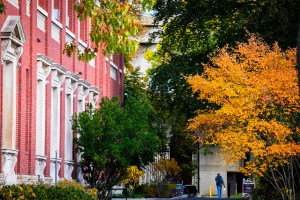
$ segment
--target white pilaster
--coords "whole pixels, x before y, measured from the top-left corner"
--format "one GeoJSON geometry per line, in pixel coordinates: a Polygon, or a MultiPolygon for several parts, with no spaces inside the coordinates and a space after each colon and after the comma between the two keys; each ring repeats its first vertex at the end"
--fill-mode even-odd
{"type": "Polygon", "coordinates": [[[45,127],[46,115],[46,90],[47,78],[50,73],[51,69],[50,67],[53,62],[52,60],[45,56],[38,53],[37,58],[37,80],[36,113],[36,163],[35,174],[38,176],[39,180],[44,181],[45,179],[44,174],[44,170],[46,166],[45,145],[45,131],[46,125],[45,127]]]}
{"type": "Polygon", "coordinates": [[[101,90],[98,88],[94,86],[92,87],[90,87],[89,92],[89,103],[93,106],[91,107],[96,108],[96,102],[98,101],[100,93],[101,93],[101,90]]]}
{"type": "Polygon", "coordinates": [[[79,76],[73,73],[67,72],[66,76],[65,85],[65,95],[66,93],[65,100],[65,158],[64,175],[67,180],[72,180],[73,165],[73,137],[72,126],[71,122],[73,113],[73,103],[74,93],[78,85],[78,82],[79,76]]]}
{"type": "MultiPolygon", "coordinates": [[[[51,121],[50,152],[50,158],[51,162],[50,169],[50,175],[54,181],[55,179],[55,163],[52,161],[56,159],[55,158],[56,150],[58,153],[59,158],[60,156],[60,110],[61,106],[60,103],[61,97],[61,93],[62,89],[61,86],[65,79],[65,74],[68,70],[58,64],[52,64],[51,67],[51,121]]],[[[59,166],[60,168],[60,163],[59,166]]]]}
{"type": "Polygon", "coordinates": [[[53,184],[55,181],[55,177],[56,175],[58,181],[59,179],[59,175],[58,175],[61,165],[61,161],[60,157],[57,161],[57,170],[55,175],[55,173],[56,159],[54,158],[50,158],[50,176],[52,179],[53,184]]]}
{"type": "Polygon", "coordinates": [[[89,89],[91,85],[91,84],[84,80],[79,80],[78,83],[78,95],[77,93],[78,99],[78,113],[82,112],[86,109],[85,108],[86,99],[89,93],[89,89]]]}
{"type": "MultiPolygon", "coordinates": [[[[83,112],[85,109],[86,99],[89,94],[89,89],[91,85],[91,84],[87,82],[84,80],[79,80],[78,85],[78,94],[77,92],[78,100],[78,113],[83,112]]],[[[78,165],[77,168],[77,180],[83,184],[84,184],[83,175],[80,165],[78,165]]],[[[81,153],[78,153],[77,156],[77,161],[80,162],[81,158],[81,153]]],[[[79,137],[80,137],[80,135],[76,136],[79,137]]]]}
{"type": "Polygon", "coordinates": [[[45,156],[40,156],[36,155],[36,166],[35,173],[38,177],[38,180],[44,182],[45,180],[44,171],[46,167],[46,163],[47,157],[45,156]]]}
{"type": "Polygon", "coordinates": [[[19,65],[18,61],[23,51],[23,45],[25,41],[25,36],[22,24],[19,16],[8,16],[6,20],[1,29],[2,50],[2,54],[1,63],[3,66],[3,84],[2,88],[3,92],[2,98],[3,102],[2,107],[3,116],[2,137],[2,167],[4,182],[6,184],[12,184],[16,183],[16,175],[14,169],[17,162],[17,154],[18,150],[16,150],[16,105],[17,101],[16,94],[16,70],[19,65]]]}

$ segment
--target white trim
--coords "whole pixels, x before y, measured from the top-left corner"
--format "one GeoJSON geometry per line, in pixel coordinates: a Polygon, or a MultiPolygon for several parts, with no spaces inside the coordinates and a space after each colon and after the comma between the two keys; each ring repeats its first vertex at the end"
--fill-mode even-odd
{"type": "Polygon", "coordinates": [[[47,11],[46,11],[41,7],[38,5],[37,8],[38,11],[45,16],[48,17],[48,15],[47,11]]]}
{"type": "Polygon", "coordinates": [[[110,77],[115,80],[117,79],[117,74],[118,70],[111,65],[110,68],[110,77]]]}
{"type": "Polygon", "coordinates": [[[76,37],[74,33],[72,32],[67,28],[66,29],[66,33],[71,37],[74,39],[76,38],[74,37],[76,37]]]}
{"type": "Polygon", "coordinates": [[[59,27],[61,30],[62,28],[63,27],[61,23],[55,19],[52,18],[52,23],[53,23],[59,27]]]}
{"type": "Polygon", "coordinates": [[[118,66],[114,63],[111,61],[110,64],[112,66],[116,69],[118,69],[118,66]]]}
{"type": "Polygon", "coordinates": [[[95,60],[96,56],[89,61],[89,65],[94,68],[95,68],[95,60]]]}
{"type": "MultiPolygon", "coordinates": [[[[110,65],[114,67],[116,69],[120,68],[111,60],[110,61],[110,65]]],[[[108,63],[109,59],[108,57],[105,57],[106,62],[108,63]]]]}
{"type": "Polygon", "coordinates": [[[26,0],[26,15],[29,16],[30,16],[30,8],[31,0],[26,0]]]}
{"type": "Polygon", "coordinates": [[[18,9],[19,9],[19,5],[17,4],[19,4],[18,1],[19,0],[7,0],[8,2],[18,9]]]}
{"type": "Polygon", "coordinates": [[[78,39],[78,43],[86,48],[87,46],[87,44],[79,38],[78,39]]]}

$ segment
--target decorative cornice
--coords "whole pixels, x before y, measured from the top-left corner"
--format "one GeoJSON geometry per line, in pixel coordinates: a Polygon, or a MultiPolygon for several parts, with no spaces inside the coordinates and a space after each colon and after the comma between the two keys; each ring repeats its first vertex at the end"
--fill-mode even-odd
{"type": "Polygon", "coordinates": [[[71,72],[67,72],[66,74],[65,83],[65,93],[68,94],[73,94],[76,89],[78,85],[78,82],[79,76],[71,72]]]}
{"type": "Polygon", "coordinates": [[[53,62],[54,61],[49,58],[41,54],[37,54],[37,80],[46,80],[46,79],[50,73],[51,69],[50,67],[53,62]]]}
{"type": "Polygon", "coordinates": [[[53,63],[51,66],[51,69],[59,71],[61,73],[65,74],[68,70],[61,65],[57,63],[53,63]]]}
{"type": "Polygon", "coordinates": [[[51,65],[51,86],[55,88],[56,87],[60,87],[63,82],[65,79],[65,74],[67,71],[67,69],[56,63],[55,63],[51,65]]]}
{"type": "Polygon", "coordinates": [[[94,86],[92,86],[91,88],[90,86],[89,93],[89,100],[91,103],[95,103],[97,102],[99,98],[99,94],[101,93],[101,90],[98,88],[94,86]]]}
{"type": "Polygon", "coordinates": [[[76,74],[72,72],[67,71],[69,72],[66,73],[66,79],[67,77],[72,79],[74,81],[78,81],[80,77],[76,74]]]}
{"type": "Polygon", "coordinates": [[[41,61],[47,65],[49,65],[50,66],[54,61],[48,57],[42,54],[37,54],[37,60],[40,61],[41,61]]]}
{"type": "Polygon", "coordinates": [[[92,84],[86,81],[87,80],[80,79],[78,82],[79,85],[83,85],[84,87],[89,88],[91,85],[92,84]]]}
{"type": "Polygon", "coordinates": [[[92,92],[96,94],[100,94],[101,93],[101,89],[100,89],[95,86],[93,86],[89,88],[90,92],[92,92]]]}
{"type": "Polygon", "coordinates": [[[1,36],[2,40],[5,39],[9,39],[21,46],[26,42],[26,39],[23,27],[21,23],[20,16],[8,16],[5,22],[2,27],[1,32],[1,36]]]}
{"type": "Polygon", "coordinates": [[[80,79],[78,82],[78,100],[85,101],[86,98],[89,93],[89,89],[91,84],[88,82],[84,80],[80,79]]]}

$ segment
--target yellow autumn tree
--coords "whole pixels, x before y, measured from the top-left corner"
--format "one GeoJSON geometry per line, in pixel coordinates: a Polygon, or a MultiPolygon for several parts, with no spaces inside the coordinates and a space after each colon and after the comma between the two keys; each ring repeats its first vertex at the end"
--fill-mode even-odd
{"type": "Polygon", "coordinates": [[[251,35],[247,43],[240,43],[234,48],[225,47],[219,50],[218,54],[210,59],[211,64],[204,64],[204,73],[200,75],[191,76],[187,78],[194,92],[200,92],[199,99],[205,99],[210,103],[217,105],[217,109],[199,110],[196,117],[190,120],[188,128],[199,134],[194,139],[203,143],[216,145],[220,146],[221,150],[224,154],[228,162],[235,162],[250,156],[245,166],[240,169],[247,175],[261,176],[269,170],[275,170],[279,167],[288,164],[289,160],[300,152],[299,137],[299,117],[300,105],[297,81],[296,60],[296,52],[294,48],[283,52],[276,43],[271,47],[264,43],[261,39],[251,35]]]}
{"type": "Polygon", "coordinates": [[[154,170],[155,168],[154,172],[153,170],[154,176],[158,176],[162,177],[164,181],[170,182],[174,181],[177,177],[177,175],[181,172],[181,168],[178,165],[177,161],[173,158],[169,159],[162,159],[159,161],[154,163],[154,170]]]}
{"type": "Polygon", "coordinates": [[[131,166],[127,168],[127,178],[122,181],[126,186],[127,191],[128,189],[129,195],[132,195],[136,187],[140,185],[140,181],[139,183],[140,177],[144,177],[144,173],[141,169],[140,171],[137,166],[131,166]]]}

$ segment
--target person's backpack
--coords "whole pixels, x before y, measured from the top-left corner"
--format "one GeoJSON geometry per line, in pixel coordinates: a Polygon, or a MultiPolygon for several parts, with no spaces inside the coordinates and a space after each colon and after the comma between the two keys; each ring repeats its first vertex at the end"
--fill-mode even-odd
{"type": "Polygon", "coordinates": [[[219,186],[223,184],[223,181],[221,177],[219,176],[218,176],[216,181],[216,185],[219,186]]]}

